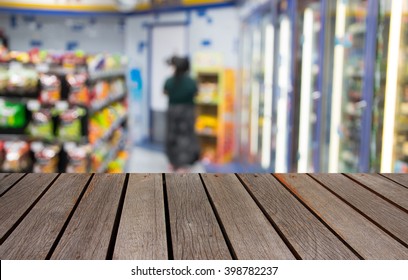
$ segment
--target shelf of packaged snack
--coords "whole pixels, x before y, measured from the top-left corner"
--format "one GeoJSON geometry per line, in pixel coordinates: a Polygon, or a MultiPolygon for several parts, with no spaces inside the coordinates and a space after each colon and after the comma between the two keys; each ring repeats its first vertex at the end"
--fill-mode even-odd
{"type": "Polygon", "coordinates": [[[116,77],[125,76],[126,72],[127,71],[123,68],[119,68],[121,69],[104,70],[89,72],[89,81],[95,81],[103,79],[115,78],[116,77]]]}
{"type": "Polygon", "coordinates": [[[126,133],[124,133],[119,141],[119,142],[116,146],[115,144],[115,148],[111,150],[99,168],[97,168],[96,173],[102,173],[107,171],[110,162],[111,162],[117,158],[118,154],[121,150],[124,150],[126,141],[126,133]]]}
{"type": "Polygon", "coordinates": [[[102,110],[111,105],[122,100],[126,97],[126,93],[122,93],[122,94],[106,99],[108,100],[99,101],[95,102],[95,100],[91,105],[89,109],[89,112],[91,115],[97,112],[102,110]]]}
{"type": "Polygon", "coordinates": [[[93,149],[95,149],[103,143],[109,140],[115,131],[121,127],[123,123],[127,120],[127,114],[126,114],[122,116],[112,124],[110,128],[97,142],[93,144],[93,149]]]}

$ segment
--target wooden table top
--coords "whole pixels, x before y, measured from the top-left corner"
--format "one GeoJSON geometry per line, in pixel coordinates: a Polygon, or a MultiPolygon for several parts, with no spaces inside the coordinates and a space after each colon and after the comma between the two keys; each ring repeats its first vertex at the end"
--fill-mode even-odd
{"type": "Polygon", "coordinates": [[[408,259],[408,175],[396,174],[163,174],[0,174],[0,259],[146,259],[150,260],[171,259],[181,260],[206,259],[242,259],[246,260],[259,259],[408,259]]]}

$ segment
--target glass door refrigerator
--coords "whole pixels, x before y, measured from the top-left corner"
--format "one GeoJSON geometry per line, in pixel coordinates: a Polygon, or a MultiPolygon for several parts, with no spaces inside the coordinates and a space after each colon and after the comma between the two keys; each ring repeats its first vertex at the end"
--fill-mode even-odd
{"type": "Polygon", "coordinates": [[[240,55],[241,53],[240,62],[240,83],[239,90],[240,94],[239,105],[239,121],[240,125],[239,134],[239,156],[241,162],[247,162],[249,157],[250,133],[250,110],[251,78],[251,71],[252,63],[251,65],[252,42],[252,32],[251,27],[248,22],[244,22],[241,31],[242,36],[240,55]]]}
{"type": "Polygon", "coordinates": [[[408,173],[408,0],[394,1],[388,1],[380,0],[380,13],[381,23],[379,26],[378,57],[377,55],[376,103],[375,120],[373,128],[374,139],[372,139],[372,165],[374,170],[386,173],[394,172],[399,173],[408,173]]]}
{"type": "Polygon", "coordinates": [[[274,46],[274,68],[273,72],[274,78],[273,86],[272,129],[272,139],[271,148],[274,165],[273,171],[279,173],[284,173],[292,171],[291,166],[291,156],[293,109],[293,63],[293,31],[294,27],[293,25],[295,14],[293,13],[296,1],[294,0],[282,0],[277,2],[277,15],[274,22],[276,38],[274,46]]]}
{"type": "Polygon", "coordinates": [[[295,75],[296,79],[295,88],[295,95],[298,96],[299,112],[296,118],[297,131],[297,170],[299,173],[312,172],[318,172],[320,163],[319,158],[320,124],[321,118],[319,108],[321,106],[322,84],[321,70],[323,59],[323,41],[322,33],[324,33],[322,23],[322,1],[318,0],[311,0],[307,1],[298,1],[297,10],[297,35],[296,66],[295,75]]]}
{"type": "MultiPolygon", "coordinates": [[[[371,127],[369,118],[365,120],[364,115],[370,117],[370,112],[364,110],[371,110],[371,106],[367,105],[367,101],[370,97],[370,90],[365,87],[370,70],[365,65],[369,59],[367,55],[367,47],[371,45],[375,45],[375,36],[373,42],[369,42],[367,38],[367,18],[370,0],[337,0],[336,5],[334,42],[333,63],[333,70],[331,94],[329,150],[328,172],[356,172],[361,170],[361,151],[362,145],[370,145],[367,143],[362,143],[362,137],[364,129],[368,126],[371,127]]],[[[374,72],[373,68],[370,72],[374,72]]]]}
{"type": "Polygon", "coordinates": [[[272,20],[271,10],[269,8],[263,15],[261,20],[262,32],[262,64],[261,62],[262,72],[261,95],[259,99],[259,131],[258,135],[259,155],[260,162],[262,169],[271,171],[273,166],[271,154],[272,130],[273,85],[274,47],[274,35],[275,31],[272,20]]]}

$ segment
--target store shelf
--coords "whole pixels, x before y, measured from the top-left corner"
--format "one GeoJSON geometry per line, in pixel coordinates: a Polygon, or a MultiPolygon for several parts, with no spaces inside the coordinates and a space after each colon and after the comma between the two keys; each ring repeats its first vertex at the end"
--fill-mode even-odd
{"type": "Polygon", "coordinates": [[[111,128],[93,145],[93,149],[95,149],[103,143],[109,140],[114,132],[115,131],[121,127],[123,123],[127,120],[127,114],[125,114],[125,115],[121,117],[116,121],[112,124],[111,128]]]}
{"type": "Polygon", "coordinates": [[[111,162],[117,158],[119,151],[123,150],[125,145],[125,140],[127,136],[126,133],[120,138],[119,143],[118,143],[113,150],[111,150],[105,159],[102,164],[96,171],[98,173],[102,173],[106,172],[107,169],[110,162],[111,162]]]}
{"type": "Polygon", "coordinates": [[[217,138],[217,134],[213,132],[199,131],[198,130],[197,135],[203,137],[208,137],[217,138]]]}
{"type": "Polygon", "coordinates": [[[98,102],[97,104],[91,106],[89,110],[89,111],[91,115],[99,111],[100,111],[114,103],[115,103],[122,100],[126,97],[126,93],[124,93],[120,95],[109,99],[102,102],[98,102]]]}
{"type": "Polygon", "coordinates": [[[74,141],[72,140],[66,141],[59,139],[56,138],[52,139],[47,139],[38,137],[34,137],[29,135],[23,134],[0,134],[0,140],[7,141],[17,141],[36,142],[36,141],[43,142],[49,144],[63,144],[67,142],[70,142],[79,144],[83,144],[87,143],[87,138],[85,137],[81,137],[78,141],[74,141]]]}
{"type": "Polygon", "coordinates": [[[32,101],[36,101],[38,100],[38,96],[27,97],[13,96],[4,96],[0,95],[0,100],[9,101],[7,102],[21,103],[26,104],[32,101]]]}
{"type": "Polygon", "coordinates": [[[113,70],[99,71],[89,73],[89,79],[90,81],[94,81],[102,79],[107,79],[116,77],[125,76],[126,72],[125,69],[117,69],[113,70]]]}
{"type": "Polygon", "coordinates": [[[194,104],[201,106],[219,106],[218,102],[206,102],[198,101],[194,104]]]}

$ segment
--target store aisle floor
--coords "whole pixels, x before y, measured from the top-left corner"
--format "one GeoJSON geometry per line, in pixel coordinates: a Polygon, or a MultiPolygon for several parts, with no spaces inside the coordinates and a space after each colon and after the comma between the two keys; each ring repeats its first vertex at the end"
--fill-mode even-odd
{"type": "MultiPolygon", "coordinates": [[[[153,148],[149,148],[142,146],[135,146],[132,150],[129,161],[128,169],[127,172],[134,173],[166,173],[170,172],[169,168],[169,164],[165,154],[159,149],[153,148]]],[[[196,163],[190,170],[191,173],[204,173],[207,171],[201,163],[196,163]]]]}

